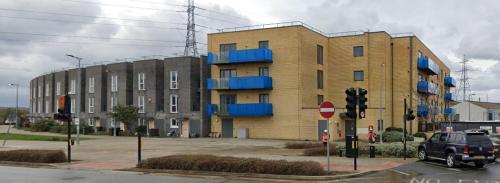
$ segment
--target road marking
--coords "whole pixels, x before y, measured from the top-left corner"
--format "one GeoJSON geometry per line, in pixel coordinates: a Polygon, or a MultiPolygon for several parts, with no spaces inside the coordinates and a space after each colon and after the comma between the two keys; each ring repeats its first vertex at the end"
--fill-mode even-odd
{"type": "Polygon", "coordinates": [[[462,170],[454,168],[446,168],[449,170],[458,171],[456,172],[461,172],[462,170]]]}
{"type": "Polygon", "coordinates": [[[358,178],[353,178],[341,179],[331,181],[333,182],[345,182],[347,180],[359,180],[374,179],[387,179],[387,177],[360,177],[358,178]]]}
{"type": "Polygon", "coordinates": [[[390,169],[390,170],[395,172],[398,173],[402,174],[406,176],[410,176],[410,174],[408,173],[393,169],[390,169]]]}

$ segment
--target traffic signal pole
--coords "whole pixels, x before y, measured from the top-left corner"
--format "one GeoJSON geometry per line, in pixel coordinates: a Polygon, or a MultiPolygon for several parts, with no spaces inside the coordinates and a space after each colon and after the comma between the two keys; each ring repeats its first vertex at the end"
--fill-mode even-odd
{"type": "Polygon", "coordinates": [[[68,159],[68,163],[72,162],[71,161],[71,120],[68,120],[68,125],[67,140],[67,145],[68,151],[67,155],[68,159]]]}
{"type": "Polygon", "coordinates": [[[406,150],[406,133],[407,129],[406,125],[407,115],[407,101],[405,97],[404,100],[404,108],[403,125],[403,141],[404,149],[403,147],[404,156],[404,160],[406,160],[407,153],[406,152],[407,148],[406,150]]]}

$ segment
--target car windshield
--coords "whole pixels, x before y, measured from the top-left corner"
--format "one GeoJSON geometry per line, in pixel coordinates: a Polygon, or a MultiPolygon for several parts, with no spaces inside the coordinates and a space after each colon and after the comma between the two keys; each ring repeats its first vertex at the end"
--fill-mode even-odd
{"type": "Polygon", "coordinates": [[[476,144],[481,143],[487,142],[491,140],[484,134],[482,133],[468,133],[467,135],[467,139],[468,143],[476,144]]]}

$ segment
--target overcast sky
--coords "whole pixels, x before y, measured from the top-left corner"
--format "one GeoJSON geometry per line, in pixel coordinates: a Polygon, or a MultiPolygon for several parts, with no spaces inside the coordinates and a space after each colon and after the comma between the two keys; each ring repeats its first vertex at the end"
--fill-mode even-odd
{"type": "MultiPolygon", "coordinates": [[[[20,84],[20,106],[29,106],[29,81],[35,76],[58,69],[76,67],[76,61],[63,55],[73,54],[84,58],[83,65],[113,62],[125,59],[137,59],[155,55],[169,56],[182,55],[185,36],[186,13],[183,0],[0,0],[0,106],[15,106],[15,89],[6,84],[11,82],[20,84]]],[[[434,0],[406,0],[358,0],[354,1],[340,0],[317,0],[313,1],[295,0],[194,0],[201,9],[196,9],[197,37],[200,54],[206,52],[206,33],[217,31],[215,29],[257,24],[293,21],[302,21],[325,32],[338,32],[358,30],[365,31],[386,31],[390,33],[413,32],[454,71],[458,71],[460,67],[459,62],[465,54],[471,61],[471,67],[475,70],[470,72],[472,92],[478,94],[473,99],[485,101],[487,96],[489,101],[500,102],[500,12],[500,1],[434,0]]],[[[459,72],[452,73],[458,80],[459,72]]]]}

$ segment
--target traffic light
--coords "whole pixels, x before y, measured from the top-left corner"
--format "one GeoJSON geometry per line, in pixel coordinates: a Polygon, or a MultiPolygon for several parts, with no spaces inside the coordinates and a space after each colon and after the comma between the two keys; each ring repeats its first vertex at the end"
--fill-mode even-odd
{"type": "Polygon", "coordinates": [[[347,96],[345,100],[346,100],[347,117],[353,119],[354,119],[357,117],[356,112],[357,98],[356,94],[356,90],[354,88],[350,88],[345,91],[345,92],[347,96]]]}
{"type": "Polygon", "coordinates": [[[67,122],[71,122],[71,98],[67,95],[62,95],[64,96],[59,96],[58,101],[58,113],[56,114],[54,114],[54,119],[67,122]]]}
{"type": "Polygon", "coordinates": [[[415,115],[412,113],[414,113],[413,109],[409,108],[408,109],[406,118],[409,122],[410,121],[415,119],[415,115]]]}
{"type": "Polygon", "coordinates": [[[366,111],[367,107],[366,102],[367,102],[366,93],[367,95],[367,90],[360,88],[358,89],[359,105],[359,118],[365,118],[366,116],[366,111]]]}

